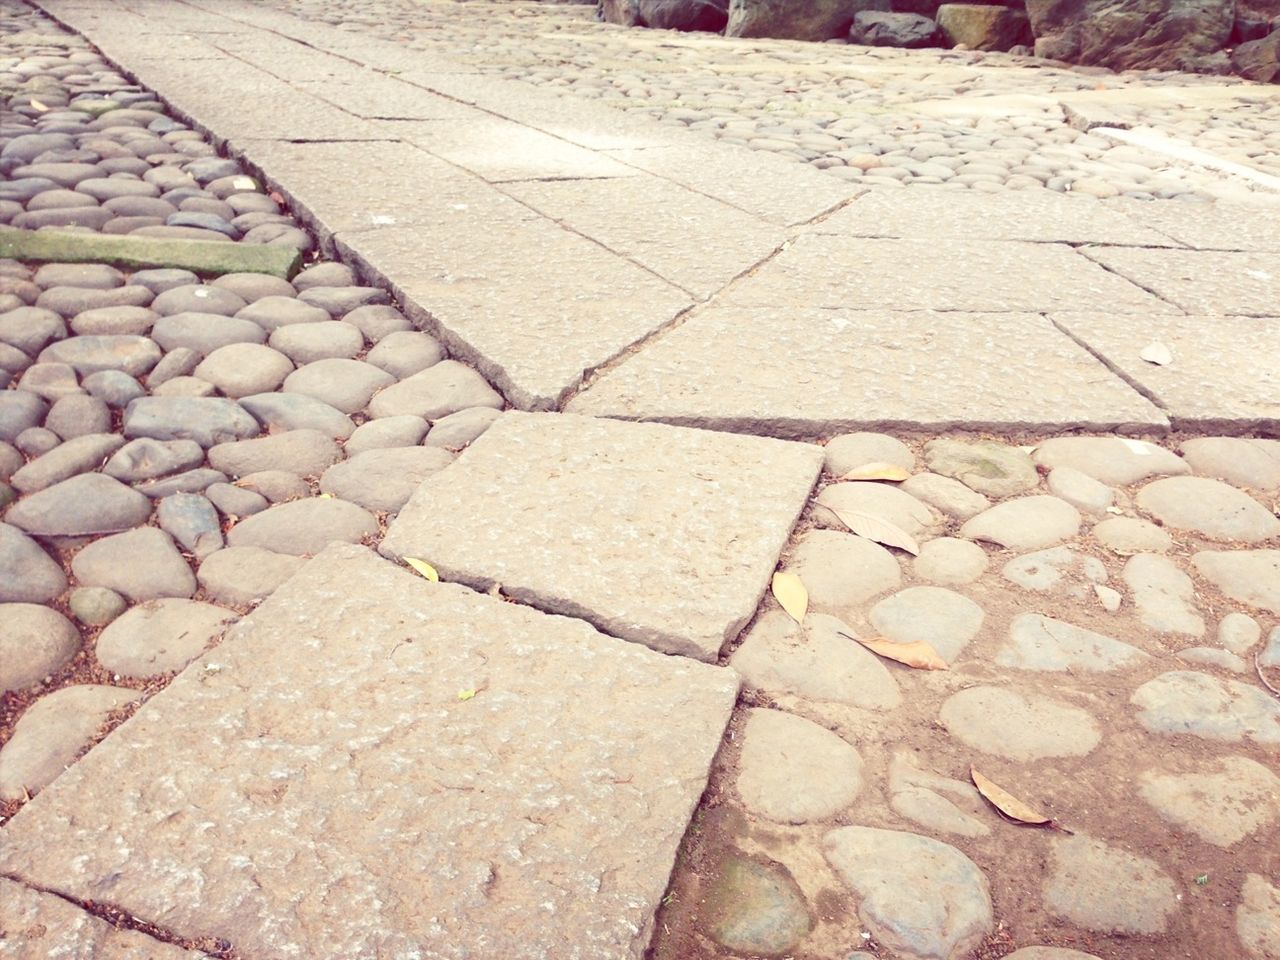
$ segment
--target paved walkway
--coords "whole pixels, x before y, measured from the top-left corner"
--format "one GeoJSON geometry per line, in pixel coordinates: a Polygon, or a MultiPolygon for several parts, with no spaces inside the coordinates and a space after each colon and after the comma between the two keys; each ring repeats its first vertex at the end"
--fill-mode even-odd
{"type": "MultiPolygon", "coordinates": [[[[9,223],[318,248],[322,258],[288,281],[6,262],[0,329],[0,467],[0,650],[7,657],[0,790],[10,816],[0,835],[0,955],[292,957],[542,957],[1067,958],[1280,957],[1280,852],[1266,840],[1280,819],[1280,439],[1280,364],[1272,347],[1280,290],[1268,185],[1131,146],[1121,156],[1188,173],[1175,194],[1234,197],[1217,203],[1016,187],[1015,176],[909,171],[906,190],[834,171],[808,128],[766,146],[725,121],[621,113],[587,90],[549,91],[535,64],[580,41],[584,75],[622,48],[642,86],[671,48],[684,73],[723,72],[735,44],[591,26],[579,10],[483,4],[325,4],[325,23],[304,3],[42,0],[39,7],[95,44],[135,85],[29,11],[6,1],[5,210],[9,223]],[[1052,819],[1046,827],[1011,824],[982,774],[1052,819]],[[804,587],[801,608],[767,595],[777,568],[804,587]],[[946,669],[913,670],[894,661],[918,642],[946,669]],[[529,61],[497,67],[523,42],[529,61]],[[855,638],[887,641],[887,659],[855,638]]],[[[851,49],[763,43],[772,71],[796,62],[807,76],[860,75],[851,49]]],[[[931,76],[938,54],[869,56],[868,76],[931,76]]],[[[1079,95],[1096,77],[1054,69],[1037,97],[1075,90],[1074,116],[1116,104],[1079,95]]],[[[1202,103],[1240,104],[1256,87],[1189,79],[1202,103]]],[[[976,87],[1026,66],[977,57],[958,66],[976,87]]],[[[927,115],[918,87],[897,100],[880,85],[876,103],[899,118],[927,115]]],[[[1224,157],[1267,176],[1267,154],[1224,157]]],[[[1116,78],[1131,97],[1159,78],[1116,78]]]]}

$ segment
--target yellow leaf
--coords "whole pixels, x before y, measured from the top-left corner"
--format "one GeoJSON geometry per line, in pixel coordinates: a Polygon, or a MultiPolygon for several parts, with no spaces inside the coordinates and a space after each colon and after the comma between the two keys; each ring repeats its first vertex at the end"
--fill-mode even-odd
{"type": "Polygon", "coordinates": [[[426,579],[432,582],[439,582],[439,577],[438,573],[434,567],[424,561],[419,559],[405,557],[404,562],[426,579]]]}
{"type": "Polygon", "coordinates": [[[875,462],[863,465],[850,471],[839,479],[843,481],[886,481],[899,482],[907,480],[910,475],[907,470],[898,465],[884,462],[875,462]]]}
{"type": "Polygon", "coordinates": [[[458,701],[467,701],[473,699],[477,693],[477,689],[465,689],[458,692],[457,697],[458,701]]]}
{"type": "Polygon", "coordinates": [[[916,669],[933,670],[949,670],[948,664],[929,643],[923,641],[915,641],[908,643],[899,643],[883,638],[852,638],[877,655],[893,660],[916,669]]]}
{"type": "Polygon", "coordinates": [[[771,587],[773,595],[786,612],[798,623],[802,622],[807,611],[808,599],[807,589],[797,575],[783,572],[775,572],[772,579],[771,587]]]}
{"type": "Polygon", "coordinates": [[[854,511],[841,511],[835,508],[829,508],[852,533],[883,544],[903,550],[913,555],[919,555],[919,545],[908,533],[891,523],[873,515],[854,511]]]}
{"type": "Polygon", "coordinates": [[[972,781],[982,795],[1006,817],[1020,823],[1036,826],[1051,825],[1052,819],[1035,810],[1022,801],[1010,794],[971,766],[970,772],[972,781]]]}
{"type": "Polygon", "coordinates": [[[50,108],[38,99],[32,98],[30,102],[31,107],[40,113],[47,112],[50,108]]]}
{"type": "Polygon", "coordinates": [[[327,493],[320,493],[317,498],[320,499],[333,499],[333,494],[325,492],[327,493]]]}

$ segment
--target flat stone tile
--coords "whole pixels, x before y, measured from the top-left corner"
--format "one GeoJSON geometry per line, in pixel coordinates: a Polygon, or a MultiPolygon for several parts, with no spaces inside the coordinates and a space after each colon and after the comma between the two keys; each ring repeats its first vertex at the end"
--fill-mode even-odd
{"type": "Polygon", "coordinates": [[[949,310],[971,312],[1036,312],[1057,309],[1107,309],[1124,313],[1174,310],[1149,293],[1098,266],[1065,245],[1021,242],[884,239],[859,239],[825,235],[802,236],[788,248],[727,294],[723,302],[740,306],[775,306],[897,310],[949,310]]]}
{"type": "Polygon", "coordinates": [[[454,355],[475,365],[514,405],[526,409],[551,409],[590,372],[670,321],[690,305],[690,295],[640,267],[559,226],[511,200],[522,213],[485,215],[469,207],[442,211],[438,222],[424,227],[403,226],[337,234],[336,244],[344,259],[360,267],[366,275],[390,288],[417,324],[443,338],[454,355]]]}
{"type": "Polygon", "coordinates": [[[1133,221],[1172,238],[1184,245],[1199,250],[1280,251],[1280,232],[1277,228],[1277,210],[1273,207],[1225,203],[1173,203],[1129,201],[1111,201],[1133,221]]]}
{"type": "Polygon", "coordinates": [[[564,179],[636,176],[638,171],[606,156],[522,124],[489,115],[476,109],[474,119],[433,129],[431,136],[413,142],[429,152],[492,182],[554,178],[564,179]]]}
{"type": "Polygon", "coordinates": [[[1152,229],[1143,228],[1120,212],[1095,199],[1082,196],[1071,197],[1046,190],[1029,190],[989,193],[914,189],[867,192],[816,226],[817,231],[860,237],[965,240],[1004,240],[1178,247],[1178,242],[1152,229]]]}
{"type": "Polygon", "coordinates": [[[424,558],[444,577],[484,589],[498,583],[506,595],[549,611],[584,618],[606,632],[664,651],[712,661],[752,616],[821,467],[821,448],[771,439],[562,415],[506,413],[450,466],[424,483],[392,524],[381,548],[387,556],[424,558]]]}
{"type": "MultiPolygon", "coordinates": [[[[277,33],[245,27],[246,33],[216,35],[212,42],[220,49],[258,70],[292,83],[354,83],[375,81],[386,77],[371,69],[334,54],[282,36],[277,33]]],[[[209,19],[206,14],[196,14],[203,20],[209,19]]]]}
{"type": "Polygon", "coordinates": [[[134,930],[120,929],[55,895],[41,892],[0,877],[0,953],[8,960],[49,960],[60,957],[75,958],[112,958],[144,960],[198,960],[207,955],[157,940],[134,930]]]}
{"type": "Polygon", "coordinates": [[[433,584],[360,548],[343,545],[325,551],[7,824],[0,870],[80,900],[104,900],[187,938],[224,937],[242,957],[556,957],[571,943],[576,956],[598,960],[641,957],[684,830],[701,793],[738,689],[735,673],[604,637],[585,624],[487,597],[453,584],[433,584]]]}
{"type": "Polygon", "coordinates": [[[691,136],[677,145],[609,151],[610,155],[628,164],[729,204],[770,222],[790,226],[806,223],[855,196],[865,188],[841,181],[806,165],[789,162],[764,152],[725,143],[712,143],[691,136]]]}
{"type": "MultiPolygon", "coordinates": [[[[449,121],[455,123],[469,122],[485,117],[482,112],[373,71],[365,70],[365,76],[359,80],[331,80],[317,81],[305,80],[295,83],[295,87],[360,117],[368,119],[423,120],[449,121]]],[[[426,132],[420,129],[416,133],[426,132]]]]}
{"type": "Polygon", "coordinates": [[[1280,317],[1159,316],[1127,318],[1120,324],[1109,314],[1059,313],[1050,318],[1156,401],[1168,415],[1175,428],[1240,434],[1280,428],[1280,352],[1276,347],[1280,317]],[[1163,342],[1171,351],[1173,360],[1163,367],[1141,360],[1140,353],[1152,342],[1163,342]]]}
{"type": "MultiPolygon", "coordinates": [[[[1082,252],[1104,266],[1192,314],[1233,314],[1257,316],[1273,316],[1280,313],[1280,270],[1273,255],[1261,252],[1232,252],[1085,247],[1082,252]]],[[[1079,306],[1084,310],[1095,309],[1091,304],[1079,306]]]]}
{"type": "Polygon", "coordinates": [[[556,221],[637,262],[703,300],[771,254],[787,239],[782,228],[765,222],[738,209],[671,182],[644,174],[631,177],[606,180],[506,184],[506,192],[556,221]]]}
{"type": "Polygon", "coordinates": [[[800,309],[723,308],[703,310],[600,377],[566,406],[570,412],[633,419],[652,419],[707,428],[807,438],[865,429],[1088,429],[1166,428],[1166,420],[1156,408],[1041,316],[1022,314],[978,314],[800,309]]]}

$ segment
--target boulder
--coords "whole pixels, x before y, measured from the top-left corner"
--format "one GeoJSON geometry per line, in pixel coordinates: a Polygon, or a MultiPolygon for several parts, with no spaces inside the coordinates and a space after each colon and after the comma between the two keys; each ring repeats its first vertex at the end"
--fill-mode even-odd
{"type": "Polygon", "coordinates": [[[1236,0],[1234,11],[1234,27],[1231,39],[1231,44],[1239,44],[1249,41],[1262,39],[1280,27],[1280,0],[1236,0]]]}
{"type": "Polygon", "coordinates": [[[638,0],[598,0],[597,13],[597,18],[604,22],[630,27],[641,25],[638,0]]]}
{"type": "Polygon", "coordinates": [[[912,13],[899,13],[868,10],[858,12],[855,16],[849,35],[850,42],[863,45],[914,48],[934,46],[938,44],[938,30],[936,22],[928,17],[912,13]]]}
{"type": "Polygon", "coordinates": [[[1006,51],[1018,45],[1031,43],[1032,39],[1029,20],[1023,11],[1005,7],[974,3],[956,4],[947,3],[937,9],[937,26],[944,39],[951,45],[963,45],[969,49],[988,51],[1006,51]]]}
{"type": "Polygon", "coordinates": [[[1037,56],[1117,69],[1200,70],[1214,69],[1231,34],[1235,18],[1234,0],[1027,0],[1026,5],[1031,24],[1037,56]]]}
{"type": "Polygon", "coordinates": [[[850,0],[807,0],[803,3],[792,0],[729,0],[728,18],[725,35],[731,37],[760,37],[820,41],[846,36],[860,6],[850,0]]]}
{"type": "Polygon", "coordinates": [[[643,23],[651,28],[690,31],[695,30],[717,32],[724,30],[728,17],[728,0],[638,0],[638,12],[643,23]]]}
{"type": "Polygon", "coordinates": [[[1280,29],[1276,29],[1262,39],[1248,41],[1237,46],[1233,52],[1231,59],[1233,69],[1242,76],[1251,80],[1270,83],[1280,82],[1280,29]]]}

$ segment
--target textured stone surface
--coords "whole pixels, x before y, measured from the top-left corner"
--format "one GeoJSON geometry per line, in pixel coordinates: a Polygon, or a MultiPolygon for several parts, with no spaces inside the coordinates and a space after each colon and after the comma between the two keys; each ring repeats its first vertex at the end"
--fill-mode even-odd
{"type": "Polygon", "coordinates": [[[919,578],[936,584],[959,585],[974,582],[985,572],[988,562],[985,551],[975,543],[948,537],[942,537],[928,541],[921,545],[919,554],[912,563],[914,574],[919,578]]]}
{"type": "Polygon", "coordinates": [[[818,508],[814,511],[814,519],[821,525],[843,530],[848,527],[840,515],[865,514],[890,523],[914,537],[921,537],[940,527],[942,518],[930,507],[896,487],[874,482],[857,482],[833,483],[823,488],[817,499],[818,508]]]}
{"type": "Polygon", "coordinates": [[[962,956],[975,947],[993,927],[993,913],[986,875],[967,857],[951,845],[911,833],[862,827],[845,827],[828,833],[823,840],[823,853],[840,876],[859,896],[858,915],[880,943],[906,956],[918,958],[949,958],[962,956]]]}
{"type": "Polygon", "coordinates": [[[33,540],[16,527],[6,523],[0,523],[0,602],[20,602],[41,603],[55,598],[66,589],[67,579],[61,567],[33,540]]]}
{"type": "Polygon", "coordinates": [[[939,718],[950,733],[971,747],[1021,762],[1048,757],[1086,756],[1102,738],[1098,725],[1087,712],[1059,701],[1002,687],[979,686],[969,688],[952,695],[942,706],[939,718]]]}
{"type": "Polygon", "coordinates": [[[47,536],[74,536],[121,531],[145,522],[151,512],[151,505],[145,496],[102,474],[90,473],[73,477],[22,499],[6,513],[6,521],[32,535],[47,536]]]}
{"type": "Polygon", "coordinates": [[[961,527],[960,535],[970,539],[986,541],[1015,550],[1034,550],[1050,546],[1072,537],[1078,532],[1081,522],[1080,514],[1072,505],[1056,497],[1044,495],[1036,495],[1003,502],[972,518],[961,527]]]}
{"type": "Polygon", "coordinates": [[[1143,552],[1161,553],[1170,549],[1173,543],[1169,534],[1148,521],[1130,517],[1110,517],[1094,526],[1091,532],[1095,538],[1114,553],[1125,556],[1143,552]]]}
{"type": "Polygon", "coordinates": [[[654,424],[634,424],[559,415],[507,413],[448,468],[428,478],[394,521],[380,549],[388,556],[421,558],[434,565],[442,577],[485,589],[497,582],[507,595],[552,611],[583,617],[606,632],[665,650],[711,659],[750,619],[821,466],[821,448],[761,438],[729,436],[654,424]],[[495,504],[504,520],[495,521],[495,504]]]}
{"type": "Polygon", "coordinates": [[[829,818],[852,803],[862,788],[862,760],[856,749],[837,735],[810,721],[778,710],[753,709],[749,711],[744,729],[736,789],[747,809],[764,818],[783,823],[801,823],[829,818]]]}
{"type": "Polygon", "coordinates": [[[1085,254],[1114,272],[1155,293],[1191,315],[1232,315],[1265,316],[1274,311],[1280,291],[1280,279],[1275,278],[1268,255],[1258,252],[1233,252],[1091,247],[1085,254]]]}
{"type": "Polygon", "coordinates": [[[951,833],[973,838],[986,836],[991,832],[982,820],[985,802],[972,784],[936,774],[920,767],[911,751],[903,750],[893,754],[889,769],[890,804],[895,812],[933,831],[951,833]]]}
{"type": "Polygon", "coordinates": [[[196,591],[196,579],[168,533],[153,527],[143,527],[104,538],[84,547],[72,560],[72,570],[78,582],[84,585],[108,587],[135,601],[143,601],[166,597],[190,597],[196,591]]]}
{"type": "Polygon", "coordinates": [[[1192,563],[1198,573],[1214,584],[1230,598],[1280,615],[1280,550],[1204,551],[1193,555],[1192,563]]]}
{"type": "Polygon", "coordinates": [[[1103,483],[1116,486],[1125,486],[1153,476],[1187,474],[1190,470],[1188,464],[1170,451],[1149,442],[1120,437],[1055,437],[1040,443],[1032,454],[1034,462],[1047,467],[1070,466],[1103,483]]]}
{"type": "Polygon", "coordinates": [[[317,554],[332,542],[356,543],[378,535],[379,529],[375,518],[364,509],[342,500],[317,498],[299,500],[278,504],[244,519],[229,531],[227,538],[228,545],[233,547],[250,546],[298,556],[317,554]]]}
{"type": "Polygon", "coordinates": [[[686,824],[701,791],[738,689],[733,674],[603,637],[588,627],[398,571],[356,547],[329,551],[238,626],[202,664],[183,673],[112,737],[6,825],[3,871],[84,900],[105,897],[138,918],[160,918],[181,936],[222,936],[252,955],[368,955],[428,949],[441,955],[555,953],[567,942],[594,957],[640,957],[686,824]],[[228,861],[227,848],[241,850],[244,861],[228,861]],[[374,913],[357,905],[383,903],[374,913]]]}
{"type": "Polygon", "coordinates": [[[932,646],[944,660],[951,664],[981,629],[984,619],[983,609],[968,598],[952,590],[935,586],[910,587],[880,601],[868,612],[868,618],[877,632],[886,638],[901,643],[923,641],[932,646]]]}
{"type": "Polygon", "coordinates": [[[1204,636],[1206,624],[1194,606],[1195,591],[1193,582],[1173,561],[1164,556],[1149,554],[1140,554],[1132,557],[1123,567],[1122,578],[1129,588],[1142,623],[1150,629],[1167,633],[1178,633],[1196,637],[1204,636]]]}
{"type": "Polygon", "coordinates": [[[1195,474],[1265,491],[1273,491],[1280,488],[1280,455],[1257,441],[1233,437],[1202,437],[1184,441],[1181,445],[1182,455],[1195,474]]]}
{"type": "Polygon", "coordinates": [[[1025,452],[1007,444],[990,441],[970,442],[937,438],[925,444],[925,461],[930,470],[937,474],[958,479],[973,490],[986,496],[1005,497],[1028,491],[1038,486],[1039,478],[1032,460],[1025,452]]]}
{"type": "Polygon", "coordinates": [[[52,673],[68,661],[80,649],[80,635],[72,623],[54,609],[31,603],[2,603],[0,607],[0,694],[23,689],[52,673]]]}
{"type": "Polygon", "coordinates": [[[1044,903],[1055,913],[1087,929],[1103,933],[1155,934],[1164,930],[1169,918],[1177,909],[1176,886],[1154,861],[1126,852],[1084,835],[1053,839],[1051,846],[1051,871],[1044,888],[1044,903]]]}
{"type": "Polygon", "coordinates": [[[1141,489],[1136,498],[1137,505],[1169,527],[1195,532],[1214,539],[1231,540],[1252,544],[1280,536],[1280,519],[1247,494],[1220,481],[1198,477],[1169,477],[1152,482],[1141,489]]]}
{"type": "Polygon", "coordinates": [[[365,451],[327,469],[320,480],[320,489],[371,511],[397,512],[428,477],[445,468],[454,460],[449,451],[431,447],[419,446],[365,451]]]}
{"type": "Polygon", "coordinates": [[[306,563],[305,559],[253,546],[227,548],[211,555],[202,562],[197,574],[198,582],[209,598],[230,606],[245,606],[267,597],[306,563]]]}
{"type": "Polygon", "coordinates": [[[1227,848],[1280,818],[1280,777],[1263,765],[1242,756],[1227,756],[1205,765],[1193,772],[1164,773],[1148,772],[1142,776],[1141,795],[1163,818],[1180,830],[1197,836],[1206,842],[1227,848]]]}
{"type": "Polygon", "coordinates": [[[1008,642],[994,658],[998,665],[1024,669],[1055,672],[1104,671],[1138,665],[1148,658],[1144,652],[1129,644],[1066,622],[1037,614],[1021,614],[1011,623],[1008,642]]]}
{"type": "Polygon", "coordinates": [[[1241,900],[1236,912],[1236,932],[1252,960],[1271,960],[1280,955],[1280,888],[1259,874],[1248,874],[1242,887],[1241,900]]]}
{"type": "Polygon", "coordinates": [[[1248,740],[1261,744],[1280,744],[1280,703],[1260,687],[1192,671],[1172,671],[1160,675],[1140,686],[1130,699],[1130,703],[1139,708],[1138,720],[1148,731],[1173,735],[1188,734],[1206,739],[1233,742],[1248,740]]]}
{"type": "Polygon", "coordinates": [[[778,863],[766,863],[731,855],[717,865],[715,882],[709,888],[706,899],[707,924],[715,941],[728,949],[750,954],[780,954],[790,949],[811,931],[813,925],[803,893],[787,869],[778,863]]]}
{"type": "Polygon", "coordinates": [[[202,653],[207,644],[235,619],[234,613],[208,603],[178,599],[164,599],[145,602],[132,608],[111,623],[100,635],[95,646],[96,656],[105,668],[120,676],[143,677],[179,670],[202,653]]]}
{"type": "Polygon", "coordinates": [[[900,466],[909,471],[915,468],[915,454],[902,441],[884,434],[865,432],[855,432],[834,437],[824,446],[824,467],[827,473],[838,479],[855,468],[875,463],[887,463],[900,466]]]}

